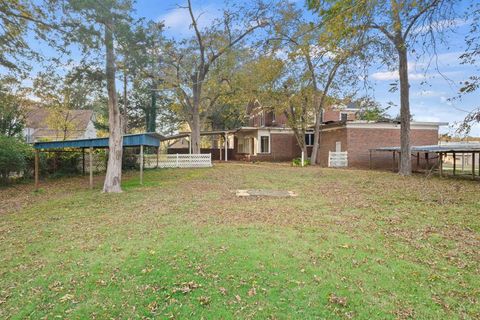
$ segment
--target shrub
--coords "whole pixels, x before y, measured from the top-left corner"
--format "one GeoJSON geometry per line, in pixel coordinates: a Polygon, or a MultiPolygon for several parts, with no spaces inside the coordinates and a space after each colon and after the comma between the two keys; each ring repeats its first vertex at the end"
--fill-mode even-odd
{"type": "Polygon", "coordinates": [[[27,165],[27,158],[31,155],[32,151],[31,147],[17,138],[0,135],[0,179],[3,184],[5,184],[9,182],[10,175],[13,173],[19,173],[26,169],[27,165]]]}
{"type": "MultiPolygon", "coordinates": [[[[301,166],[301,158],[296,158],[292,160],[292,166],[301,166]]],[[[306,166],[310,165],[310,160],[308,159],[304,159],[304,166],[306,166]]]]}

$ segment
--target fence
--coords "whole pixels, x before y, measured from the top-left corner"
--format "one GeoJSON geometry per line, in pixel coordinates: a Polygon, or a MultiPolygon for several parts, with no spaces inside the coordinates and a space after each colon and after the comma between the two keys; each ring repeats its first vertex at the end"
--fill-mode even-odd
{"type": "Polygon", "coordinates": [[[212,167],[212,156],[209,152],[208,154],[162,154],[158,155],[158,167],[157,164],[157,155],[144,155],[144,167],[147,168],[191,168],[212,167]]]}
{"type": "Polygon", "coordinates": [[[328,167],[347,167],[348,165],[348,153],[347,151],[343,152],[335,152],[329,151],[328,163],[328,167]]]}

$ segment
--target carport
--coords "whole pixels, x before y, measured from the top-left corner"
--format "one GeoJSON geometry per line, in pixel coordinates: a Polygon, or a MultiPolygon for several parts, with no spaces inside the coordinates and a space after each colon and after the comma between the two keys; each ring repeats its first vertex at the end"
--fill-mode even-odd
{"type": "MultiPolygon", "coordinates": [[[[429,158],[429,154],[436,154],[438,158],[439,175],[442,176],[445,174],[445,165],[444,161],[447,156],[451,155],[453,158],[453,176],[457,175],[458,164],[457,163],[457,155],[462,155],[462,160],[466,154],[471,158],[471,175],[473,179],[475,179],[476,173],[476,163],[480,157],[480,143],[466,143],[462,144],[451,144],[437,145],[415,146],[411,146],[411,153],[414,158],[415,156],[418,164],[423,153],[428,164],[429,158]]],[[[373,152],[392,152],[393,167],[395,170],[396,164],[396,154],[400,155],[400,147],[382,147],[380,148],[370,149],[370,167],[372,170],[372,164],[373,152]]],[[[480,176],[480,164],[478,167],[478,176],[480,176]]],[[[463,171],[463,165],[462,167],[462,173],[463,171]]]]}
{"type": "MultiPolygon", "coordinates": [[[[93,188],[93,149],[105,149],[109,147],[109,137],[102,138],[82,139],[58,141],[38,142],[34,143],[35,155],[34,175],[35,177],[35,188],[38,189],[39,183],[39,156],[40,152],[56,152],[68,150],[82,150],[83,171],[85,171],[85,150],[88,149],[89,153],[89,184],[90,188],[93,188]]],[[[143,165],[144,147],[153,147],[157,148],[157,164],[158,162],[158,158],[160,142],[165,139],[163,136],[157,133],[142,133],[140,134],[129,134],[123,136],[123,148],[130,147],[140,147],[140,183],[143,184],[143,165]]]]}
{"type": "MultiPolygon", "coordinates": [[[[224,161],[228,161],[228,147],[229,149],[228,139],[229,135],[234,134],[239,130],[235,129],[233,130],[225,130],[203,131],[200,132],[200,136],[219,136],[223,141],[223,149],[220,145],[220,160],[222,160],[222,149],[224,152],[224,161]]],[[[191,132],[182,132],[177,134],[166,137],[161,141],[171,140],[175,140],[183,138],[188,138],[189,145],[189,149],[188,151],[190,155],[192,153],[191,136],[191,132]]]]}

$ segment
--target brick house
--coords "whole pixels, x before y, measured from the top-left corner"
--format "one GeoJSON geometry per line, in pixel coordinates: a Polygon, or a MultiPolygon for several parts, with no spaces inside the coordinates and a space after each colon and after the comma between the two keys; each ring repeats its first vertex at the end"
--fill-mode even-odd
{"type": "MultiPolygon", "coordinates": [[[[383,122],[361,121],[355,118],[359,110],[351,107],[338,105],[322,113],[322,130],[319,143],[319,150],[317,156],[319,164],[323,166],[328,166],[329,151],[348,151],[348,167],[369,167],[370,149],[375,148],[400,145],[400,124],[396,122],[383,122]]],[[[248,125],[240,128],[235,132],[234,147],[234,159],[239,160],[288,161],[301,156],[301,151],[292,129],[288,127],[286,116],[282,113],[277,113],[273,110],[263,109],[259,105],[247,107],[248,125]]],[[[411,122],[411,138],[412,146],[419,145],[438,145],[438,136],[439,126],[447,124],[432,122],[411,122]]],[[[375,168],[392,168],[392,154],[377,154],[374,160],[375,168]]],[[[313,144],[314,136],[313,130],[306,133],[305,138],[309,154],[313,144]]]]}

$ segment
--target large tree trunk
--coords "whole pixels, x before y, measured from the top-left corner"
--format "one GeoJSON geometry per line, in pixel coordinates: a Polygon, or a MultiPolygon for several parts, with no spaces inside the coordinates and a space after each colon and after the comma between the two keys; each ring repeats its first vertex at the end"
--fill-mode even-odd
{"type": "Polygon", "coordinates": [[[410,120],[409,93],[408,66],[406,45],[402,42],[397,48],[399,56],[399,67],[400,89],[400,109],[401,131],[400,166],[399,173],[402,175],[411,175],[412,170],[411,163],[410,129],[410,120]]]}
{"type": "Polygon", "coordinates": [[[192,114],[192,120],[190,125],[191,127],[191,137],[192,153],[195,154],[199,154],[201,145],[200,142],[201,138],[200,137],[200,117],[199,113],[198,108],[194,108],[192,114]]]}
{"type": "Polygon", "coordinates": [[[113,44],[113,37],[111,29],[112,25],[106,22],[105,27],[106,64],[106,73],[108,97],[109,121],[109,153],[106,176],[104,183],[103,192],[111,193],[116,192],[122,192],[121,187],[122,151],[122,131],[119,107],[118,107],[116,94],[115,81],[115,56],[113,44]]]}
{"type": "Polygon", "coordinates": [[[200,101],[202,86],[202,82],[204,78],[202,75],[195,74],[197,75],[192,76],[192,80],[195,82],[193,86],[193,103],[192,110],[190,127],[191,131],[191,138],[192,154],[200,154],[201,139],[200,132],[201,128],[200,119],[200,101]]]}
{"type": "Polygon", "coordinates": [[[316,115],[316,119],[314,129],[314,141],[312,149],[312,152],[310,160],[312,165],[316,165],[317,163],[317,156],[319,148],[321,118],[322,117],[322,113],[321,108],[320,108],[316,115]]]}
{"type": "Polygon", "coordinates": [[[341,64],[342,64],[347,60],[344,58],[335,63],[332,69],[328,74],[327,81],[323,90],[321,97],[318,103],[318,97],[317,90],[315,90],[315,95],[314,99],[315,103],[316,118],[314,130],[314,142],[312,150],[311,161],[312,166],[317,164],[317,154],[319,149],[321,130],[322,118],[322,114],[329,89],[335,77],[337,71],[341,64]]]}
{"type": "Polygon", "coordinates": [[[128,82],[127,75],[127,69],[125,64],[123,72],[123,90],[124,106],[123,104],[124,109],[123,126],[123,132],[127,133],[128,131],[128,95],[127,80],[128,82]]]}
{"type": "Polygon", "coordinates": [[[147,131],[150,132],[155,132],[156,130],[157,107],[157,99],[156,86],[154,81],[152,88],[151,97],[151,104],[149,109],[149,113],[147,127],[147,131]]]}

